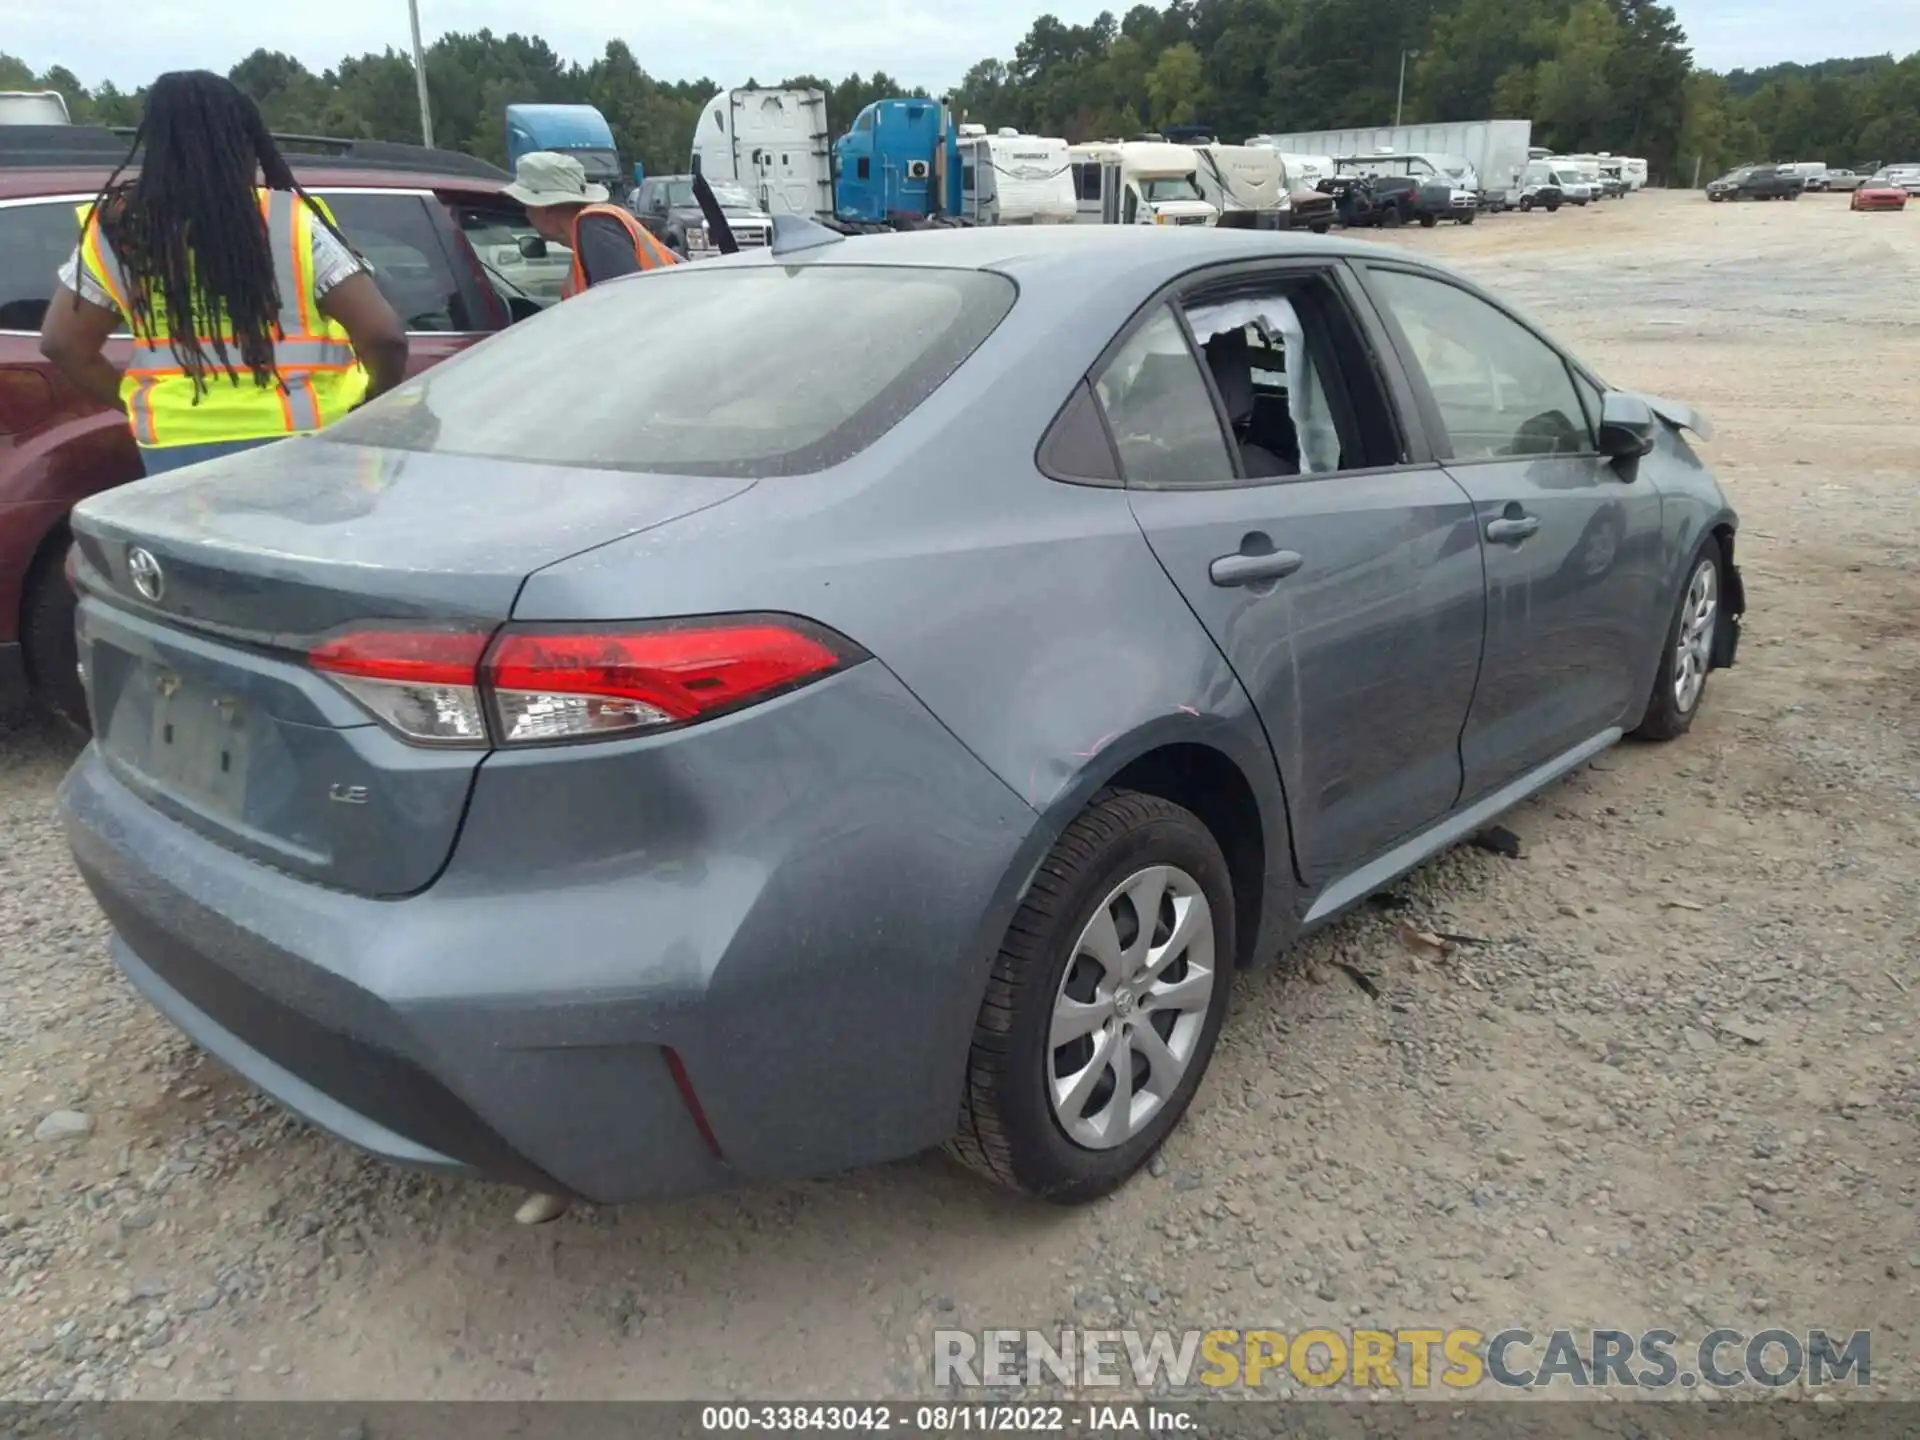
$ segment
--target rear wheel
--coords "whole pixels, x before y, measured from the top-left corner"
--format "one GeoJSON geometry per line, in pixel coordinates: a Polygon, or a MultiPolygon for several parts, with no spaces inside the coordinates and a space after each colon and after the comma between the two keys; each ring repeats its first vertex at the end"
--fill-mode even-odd
{"type": "Polygon", "coordinates": [[[1397,205],[1390,205],[1381,210],[1379,225],[1385,228],[1397,228],[1404,223],[1404,216],[1397,205]]]}
{"type": "Polygon", "coordinates": [[[1547,202],[1546,207],[1549,213],[1556,213],[1560,206],[1560,202],[1556,200],[1547,202]]]}
{"type": "Polygon", "coordinates": [[[1519,203],[1519,208],[1523,213],[1528,212],[1533,208],[1533,200],[1529,197],[1523,197],[1519,203]]]}
{"type": "Polygon", "coordinates": [[[1663,654],[1646,713],[1633,734],[1639,738],[1658,741],[1674,739],[1688,731],[1704,698],[1721,614],[1721,550],[1718,540],[1710,536],[1700,546],[1688,570],[1687,580],[1669,625],[1663,654]]]}
{"type": "Polygon", "coordinates": [[[22,613],[21,633],[31,689],[40,704],[60,719],[86,733],[89,727],[85,692],[78,675],[78,651],[75,629],[76,599],[65,578],[64,565],[68,544],[64,531],[47,544],[29,573],[22,613]]]}
{"type": "Polygon", "coordinates": [[[1102,793],[1063,833],[1032,883],[994,963],[975,1030],[959,1131],[948,1148],[966,1165],[1001,1183],[1059,1203],[1083,1203],[1117,1188],[1151,1156],[1184,1113],[1207,1068],[1226,1009],[1235,945],[1232,887],[1225,861],[1211,834],[1190,811],[1158,797],[1117,789],[1102,793]]]}
{"type": "Polygon", "coordinates": [[[1438,217],[1430,213],[1419,215],[1419,224],[1424,228],[1434,228],[1437,224],[1438,217]]]}

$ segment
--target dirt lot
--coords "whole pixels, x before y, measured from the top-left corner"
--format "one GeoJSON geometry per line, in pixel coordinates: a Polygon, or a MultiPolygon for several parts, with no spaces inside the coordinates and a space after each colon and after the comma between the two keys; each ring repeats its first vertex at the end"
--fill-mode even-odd
{"type": "Polygon", "coordinates": [[[1740,667],[1718,677],[1687,741],[1614,751],[1517,813],[1523,859],[1460,850],[1405,882],[1399,911],[1376,907],[1319,937],[1285,970],[1245,982],[1197,1109],[1150,1173],[1107,1202],[1070,1214],[999,1196],[934,1156],[845,1178],[513,1225],[511,1192],[390,1172],[305,1129],[201,1059],[119,981],[50,813],[70,745],[39,729],[0,739],[0,1396],[905,1396],[931,1388],[923,1357],[935,1326],[1434,1324],[1784,1329],[1873,1327],[1875,1389],[1920,1396],[1920,1227],[1915,1226],[1920,964],[1920,413],[1920,215],[1850,216],[1843,199],[1711,208],[1697,196],[1650,193],[1587,210],[1404,235],[1516,297],[1617,382],[1698,402],[1721,428],[1705,451],[1745,516],[1740,550],[1752,605],[1740,667]],[[1393,937],[1401,919],[1485,940],[1420,968],[1393,937]],[[44,1117],[66,1108],[89,1117],[85,1138],[36,1141],[44,1117]],[[1338,959],[1376,978],[1377,1000],[1346,978],[1338,959]]]}

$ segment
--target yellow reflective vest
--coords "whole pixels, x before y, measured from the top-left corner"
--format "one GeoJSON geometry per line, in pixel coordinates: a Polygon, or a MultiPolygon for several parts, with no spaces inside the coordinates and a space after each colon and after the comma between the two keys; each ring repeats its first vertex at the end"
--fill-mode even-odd
{"type": "MultiPolygon", "coordinates": [[[[313,293],[312,225],[319,223],[300,196],[288,191],[260,189],[258,195],[272,250],[276,283],[281,302],[273,350],[278,383],[260,387],[245,364],[209,366],[200,394],[171,347],[165,303],[153,303],[148,321],[135,319],[128,277],[101,230],[92,203],[80,206],[81,260],[88,274],[112,297],[135,341],[120,393],[139,446],[154,448],[270,438],[313,431],[340,418],[364,397],[369,380],[353,351],[344,328],[321,313],[313,293]]],[[[239,346],[228,317],[194,317],[204,345],[217,334],[226,342],[230,359],[239,362],[239,346]]],[[[322,200],[314,199],[311,205],[331,220],[322,200]]]]}

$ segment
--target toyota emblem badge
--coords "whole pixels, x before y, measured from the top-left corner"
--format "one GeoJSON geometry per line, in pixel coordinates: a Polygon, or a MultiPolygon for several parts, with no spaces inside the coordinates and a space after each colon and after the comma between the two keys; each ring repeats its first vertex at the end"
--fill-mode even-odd
{"type": "Polygon", "coordinates": [[[134,546],[128,551],[127,558],[129,575],[136,591],[149,602],[158,603],[164,594],[165,580],[160,564],[154,555],[144,547],[134,546]]]}

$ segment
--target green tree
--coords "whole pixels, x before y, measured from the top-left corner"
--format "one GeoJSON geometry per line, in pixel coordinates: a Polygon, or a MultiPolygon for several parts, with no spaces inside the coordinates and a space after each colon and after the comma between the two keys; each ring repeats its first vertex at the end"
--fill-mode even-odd
{"type": "Polygon", "coordinates": [[[1150,118],[1156,128],[1192,123],[1198,115],[1205,87],[1205,77],[1201,56],[1193,44],[1182,42],[1162,51],[1145,79],[1150,118]]]}

